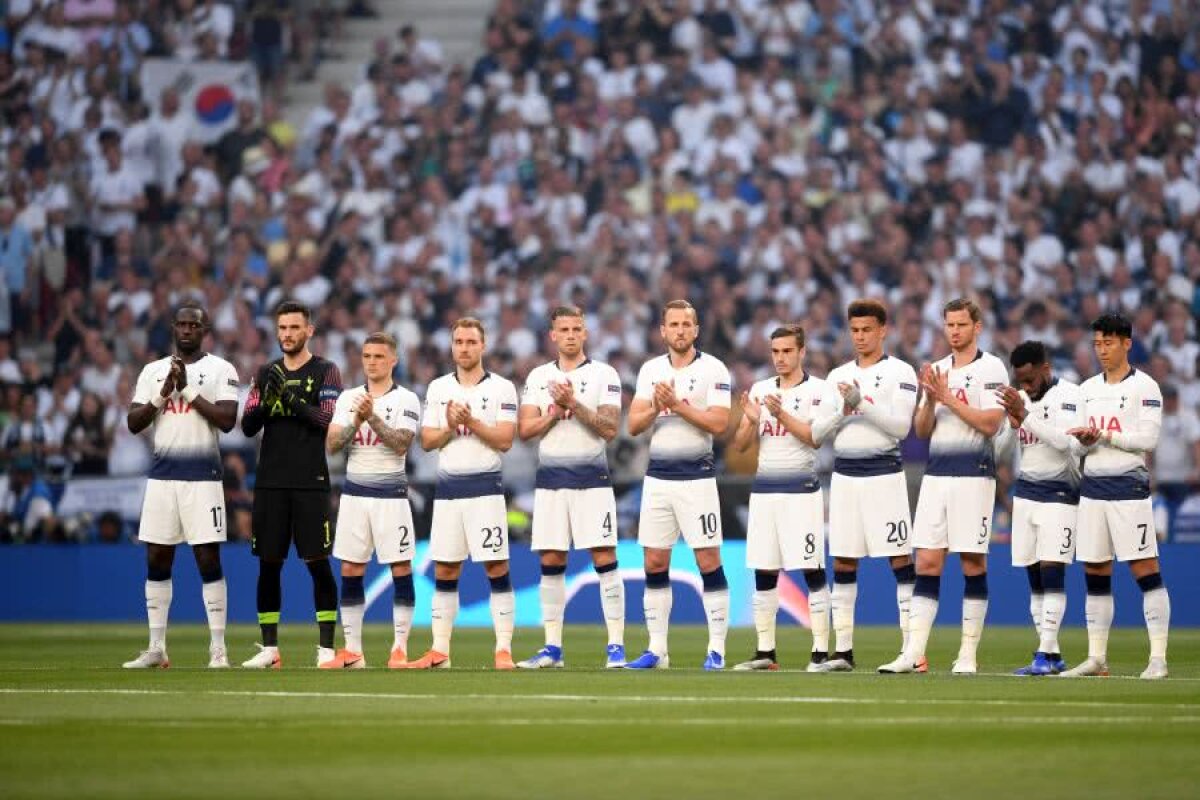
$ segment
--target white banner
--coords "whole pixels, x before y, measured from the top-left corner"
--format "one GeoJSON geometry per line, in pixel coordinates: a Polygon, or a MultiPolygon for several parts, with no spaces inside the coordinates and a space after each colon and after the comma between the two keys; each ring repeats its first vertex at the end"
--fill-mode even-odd
{"type": "Polygon", "coordinates": [[[124,519],[133,521],[140,518],[143,498],[147,479],[143,477],[105,478],[89,478],[77,477],[68,480],[65,492],[56,512],[63,517],[86,513],[96,516],[105,511],[115,511],[124,519]]]}
{"type": "Polygon", "coordinates": [[[236,104],[243,99],[259,100],[259,88],[256,70],[251,62],[220,62],[214,61],[192,62],[151,58],[144,60],[141,71],[141,82],[144,98],[152,109],[158,110],[161,93],[168,88],[173,88],[180,94],[181,110],[193,119],[197,140],[210,144],[236,124],[236,104]]]}

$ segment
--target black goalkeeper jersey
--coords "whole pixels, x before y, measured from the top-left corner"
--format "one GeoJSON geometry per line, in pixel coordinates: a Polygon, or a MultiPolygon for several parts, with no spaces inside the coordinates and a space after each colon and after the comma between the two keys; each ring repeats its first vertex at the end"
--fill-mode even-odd
{"type": "Polygon", "coordinates": [[[297,370],[289,371],[280,358],[259,371],[246,402],[241,429],[249,438],[264,430],[259,456],[255,483],[256,487],[278,489],[314,489],[329,490],[330,484],[325,445],[326,434],[342,384],[339,370],[333,362],[314,356],[297,370]],[[284,369],[290,402],[282,398],[268,404],[261,395],[265,391],[267,371],[276,363],[284,369]]]}

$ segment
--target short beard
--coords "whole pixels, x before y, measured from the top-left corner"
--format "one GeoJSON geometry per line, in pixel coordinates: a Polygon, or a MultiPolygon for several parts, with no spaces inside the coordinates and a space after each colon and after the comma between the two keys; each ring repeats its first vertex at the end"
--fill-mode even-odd
{"type": "Polygon", "coordinates": [[[286,355],[294,355],[302,353],[307,344],[307,337],[297,343],[292,350],[288,350],[281,342],[280,345],[281,351],[286,355]]]}

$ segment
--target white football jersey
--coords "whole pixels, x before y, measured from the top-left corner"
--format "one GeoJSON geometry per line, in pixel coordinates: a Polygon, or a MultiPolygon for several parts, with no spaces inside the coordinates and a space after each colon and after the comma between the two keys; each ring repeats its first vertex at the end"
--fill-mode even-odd
{"type": "Polygon", "coordinates": [[[1067,430],[1087,426],[1082,391],[1078,385],[1058,378],[1038,401],[1032,401],[1025,392],[1021,392],[1027,411],[1026,418],[1017,433],[1021,456],[1018,480],[1014,488],[1014,496],[1042,502],[1073,503],[1077,501],[1080,475],[1080,448],[1075,438],[1066,434],[1067,430]]]}
{"type": "Polygon", "coordinates": [[[1102,440],[1088,450],[1084,462],[1081,494],[1086,497],[1112,500],[1141,499],[1149,497],[1149,475],[1146,462],[1148,454],[1157,447],[1162,423],[1162,395],[1158,384],[1146,373],[1133,368],[1126,378],[1115,384],[1108,384],[1103,373],[1089,379],[1081,385],[1088,425],[1113,436],[1110,444],[1102,440]]]}
{"type": "Polygon", "coordinates": [[[902,360],[884,354],[878,362],[863,368],[854,360],[831,370],[825,381],[828,411],[841,415],[845,403],[838,388],[838,383],[857,384],[862,397],[859,407],[842,417],[833,441],[836,473],[853,477],[867,477],[903,471],[899,443],[909,434],[917,398],[918,380],[914,369],[902,360]]]}
{"type": "MultiPolygon", "coordinates": [[[[597,488],[611,485],[607,460],[605,440],[567,413],[538,442],[539,460],[536,481],[537,488],[546,489],[570,488],[574,489],[597,488]]],[[[529,372],[520,404],[539,408],[543,414],[549,413],[554,402],[549,390],[550,384],[571,383],[578,403],[593,411],[605,406],[621,408],[621,385],[618,373],[609,365],[588,359],[570,372],[563,372],[556,361],[542,365],[529,372]]]]}
{"type": "Polygon", "coordinates": [[[819,483],[815,475],[816,451],[788,431],[763,403],[768,395],[780,395],[783,411],[803,421],[810,422],[820,409],[827,385],[820,379],[805,374],[802,380],[794,386],[781,389],[779,377],[756,382],[749,391],[750,400],[760,403],[761,411],[758,425],[759,447],[757,471],[752,487],[752,493],[809,493],[819,490],[819,483]]]}
{"type": "MultiPolygon", "coordinates": [[[[368,423],[363,422],[347,446],[346,481],[342,491],[344,495],[386,498],[406,497],[407,491],[406,455],[400,455],[383,443],[368,423]]],[[[374,399],[373,406],[375,415],[387,426],[416,432],[420,423],[420,401],[413,392],[395,384],[388,392],[374,399]]],[[[353,406],[367,391],[367,386],[363,385],[342,392],[337,400],[331,424],[345,427],[353,424],[354,415],[353,406]]]]}
{"type": "MultiPolygon", "coordinates": [[[[940,476],[968,476],[995,477],[995,463],[992,440],[970,427],[944,405],[938,404],[935,410],[935,424],[930,443],[930,453],[926,474],[940,476]]],[[[993,355],[980,350],[972,362],[960,368],[953,368],[953,355],[948,356],[935,363],[935,367],[948,374],[948,390],[971,407],[986,410],[1002,409],[996,391],[1008,382],[1008,373],[1002,361],[993,355]]]]}
{"type": "MultiPolygon", "coordinates": [[[[449,401],[468,404],[473,416],[488,425],[504,422],[516,423],[518,415],[517,392],[511,381],[489,372],[474,386],[465,386],[460,383],[455,371],[431,381],[427,391],[423,426],[433,428],[447,429],[446,409],[449,401]]],[[[501,453],[487,445],[463,426],[457,434],[438,454],[438,473],[436,497],[448,499],[483,496],[501,493],[501,453]]]]}
{"type": "MultiPolygon", "coordinates": [[[[731,380],[729,371],[721,361],[697,350],[692,361],[681,369],[674,369],[666,353],[643,364],[637,377],[635,398],[653,403],[655,385],[661,382],[671,382],[680,401],[700,409],[731,406],[731,380]]],[[[651,458],[646,476],[669,480],[691,480],[715,476],[712,437],[669,410],[663,409],[653,424],[649,453],[651,458]]]]}
{"type": "MultiPolygon", "coordinates": [[[[219,429],[197,413],[176,390],[169,397],[153,423],[153,462],[148,478],[163,480],[216,481],[222,479],[222,463],[218,445],[219,429]]],[[[237,402],[239,385],[236,369],[226,360],[207,353],[195,362],[186,366],[188,386],[195,387],[200,395],[211,402],[230,401],[237,402]]],[[[171,357],[166,357],[147,364],[139,374],[133,398],[134,404],[149,404],[159,392],[171,369],[171,357]]]]}

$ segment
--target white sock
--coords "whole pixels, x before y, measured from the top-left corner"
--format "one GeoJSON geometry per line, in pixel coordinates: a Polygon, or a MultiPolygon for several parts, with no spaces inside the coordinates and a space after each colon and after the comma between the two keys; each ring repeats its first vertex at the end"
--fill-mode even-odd
{"type": "Polygon", "coordinates": [[[459,607],[459,598],[457,590],[451,592],[438,590],[434,592],[431,614],[431,624],[433,640],[432,649],[440,653],[449,654],[452,630],[459,607]]]}
{"type": "Polygon", "coordinates": [[[671,587],[661,588],[647,588],[644,592],[644,612],[649,638],[648,649],[656,655],[660,656],[668,654],[668,636],[669,620],[673,598],[671,587]]]}
{"type": "Polygon", "coordinates": [[[545,630],[545,644],[562,648],[563,623],[566,601],[565,575],[560,573],[555,575],[542,574],[539,587],[542,617],[545,630]]]}
{"type": "Polygon", "coordinates": [[[964,597],[962,609],[962,631],[959,658],[973,662],[977,660],[977,653],[984,626],[989,600],[985,597],[964,597]]]}
{"type": "Polygon", "coordinates": [[[343,604],[340,609],[346,650],[356,653],[363,653],[362,635],[365,612],[365,605],[360,603],[343,604]]]}
{"type": "Polygon", "coordinates": [[[1040,637],[1039,650],[1045,653],[1060,653],[1061,651],[1058,640],[1058,635],[1065,612],[1067,600],[1065,591],[1051,590],[1045,592],[1042,607],[1041,623],[1039,627],[1040,637]]]}
{"type": "Polygon", "coordinates": [[[937,614],[939,603],[938,599],[916,594],[912,597],[909,621],[909,642],[905,652],[906,658],[915,663],[925,656],[929,636],[937,614]]]}
{"type": "Polygon", "coordinates": [[[624,645],[625,612],[625,586],[617,568],[598,574],[602,608],[608,633],[608,644],[624,645]]]}
{"type": "Polygon", "coordinates": [[[1088,656],[1102,663],[1106,662],[1108,639],[1114,613],[1113,595],[1109,594],[1087,594],[1085,609],[1086,624],[1088,635],[1088,656]]]}
{"type": "Polygon", "coordinates": [[[811,629],[813,642],[812,649],[815,652],[829,653],[830,627],[830,615],[831,595],[827,585],[818,590],[810,592],[808,597],[811,629]]]}
{"type": "Polygon", "coordinates": [[[227,585],[225,579],[221,579],[202,584],[202,592],[210,634],[210,646],[224,649],[227,613],[227,585]]]}
{"type": "Polygon", "coordinates": [[[1040,640],[1042,634],[1041,628],[1044,615],[1044,610],[1045,594],[1041,592],[1031,592],[1030,599],[1030,615],[1035,627],[1035,631],[1040,640]]]}
{"type": "Polygon", "coordinates": [[[510,590],[503,591],[492,591],[489,602],[496,638],[495,651],[511,651],[514,626],[515,606],[515,594],[510,590]]]}
{"type": "Polygon", "coordinates": [[[712,590],[703,592],[702,600],[708,623],[709,635],[708,650],[724,656],[728,627],[729,589],[712,590]]]}
{"type": "Polygon", "coordinates": [[[398,649],[407,653],[409,635],[411,631],[414,609],[412,605],[393,603],[393,621],[394,637],[392,650],[398,649]]]}
{"type": "Polygon", "coordinates": [[[776,648],[776,623],[779,604],[778,589],[756,590],[753,596],[753,617],[757,635],[757,651],[768,652],[776,648]]]}
{"type": "Polygon", "coordinates": [[[172,580],[168,579],[164,581],[145,581],[145,598],[149,630],[149,649],[166,651],[166,634],[170,605],[172,600],[173,588],[172,580]]]}
{"type": "Polygon", "coordinates": [[[836,640],[835,649],[838,653],[853,650],[854,621],[855,609],[857,595],[857,583],[840,583],[835,580],[831,594],[832,620],[836,640]]]}
{"type": "Polygon", "coordinates": [[[909,625],[912,599],[915,585],[913,581],[897,583],[896,591],[899,627],[902,635],[902,644],[900,652],[904,652],[907,648],[909,636],[909,625]]]}
{"type": "Polygon", "coordinates": [[[1150,657],[1165,659],[1167,651],[1169,622],[1170,618],[1170,601],[1166,586],[1160,586],[1143,594],[1143,610],[1150,641],[1150,657]]]}

